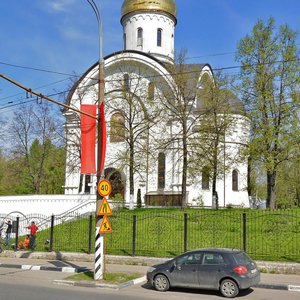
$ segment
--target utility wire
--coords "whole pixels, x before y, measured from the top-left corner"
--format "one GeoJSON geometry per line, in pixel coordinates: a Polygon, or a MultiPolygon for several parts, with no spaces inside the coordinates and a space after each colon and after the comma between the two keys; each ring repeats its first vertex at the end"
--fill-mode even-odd
{"type": "Polygon", "coordinates": [[[33,94],[33,95],[37,96],[37,99],[44,99],[64,107],[65,108],[72,110],[81,114],[83,114],[92,118],[96,119],[98,118],[94,116],[82,111],[70,106],[63,103],[57,101],[47,96],[40,93],[38,93],[31,89],[24,86],[12,79],[2,74],[0,74],[0,77],[6,80],[24,90],[31,95],[33,94]]]}
{"type": "MultiPolygon", "coordinates": [[[[224,71],[244,68],[249,67],[255,67],[265,65],[270,65],[282,63],[295,62],[300,61],[300,58],[294,58],[296,59],[284,60],[280,60],[278,61],[255,64],[242,65],[232,66],[217,68],[212,68],[212,71],[224,71]]],[[[168,73],[169,74],[165,74],[159,75],[161,74],[146,76],[142,77],[145,79],[152,79],[162,77],[172,77],[177,76],[175,75],[179,73],[168,73]]],[[[87,88],[96,85],[98,82],[98,78],[90,78],[90,79],[95,81],[95,83],[88,85],[83,86],[78,88],[86,89],[87,88]]],[[[190,70],[192,71],[188,71],[182,72],[179,74],[183,75],[187,75],[190,74],[199,73],[199,70],[190,70]]],[[[108,83],[117,82],[123,83],[123,79],[111,79],[113,80],[109,80],[105,81],[108,83]]],[[[71,91],[71,89],[60,92],[52,95],[57,95],[69,92],[71,91]]],[[[141,78],[140,76],[136,77],[130,78],[130,80],[137,80],[141,78]]],[[[2,108],[0,108],[1,109],[12,107],[10,106],[6,106],[2,108]]],[[[74,74],[70,76],[75,76],[74,74]]],[[[0,101],[2,100],[4,99],[0,99],[0,101]]]]}

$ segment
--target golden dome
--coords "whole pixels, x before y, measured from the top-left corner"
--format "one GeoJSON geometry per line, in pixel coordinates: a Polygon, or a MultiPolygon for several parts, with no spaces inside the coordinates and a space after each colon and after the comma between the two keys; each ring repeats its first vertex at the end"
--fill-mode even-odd
{"type": "Polygon", "coordinates": [[[165,12],[171,15],[176,19],[177,12],[176,5],[176,0],[124,0],[122,7],[122,18],[129,13],[139,11],[158,11],[165,12]]]}

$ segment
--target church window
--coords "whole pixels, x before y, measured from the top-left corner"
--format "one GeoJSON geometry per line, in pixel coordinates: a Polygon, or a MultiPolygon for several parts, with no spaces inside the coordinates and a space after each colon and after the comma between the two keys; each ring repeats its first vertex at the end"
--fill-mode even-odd
{"type": "Polygon", "coordinates": [[[137,46],[143,46],[143,30],[142,28],[138,28],[137,31],[137,46]]]}
{"type": "Polygon", "coordinates": [[[126,92],[130,91],[130,83],[129,76],[128,74],[124,74],[123,79],[123,87],[126,92]]]}
{"type": "Polygon", "coordinates": [[[164,189],[165,187],[165,154],[161,152],[160,152],[158,156],[158,189],[164,189]]]}
{"type": "Polygon", "coordinates": [[[126,42],[126,33],[124,33],[123,38],[123,43],[124,49],[125,51],[127,47],[126,42]]]}
{"type": "Polygon", "coordinates": [[[91,175],[85,175],[85,185],[84,192],[85,194],[89,194],[90,193],[91,183],[91,175]]]}
{"type": "Polygon", "coordinates": [[[125,119],[122,113],[118,112],[114,114],[113,114],[110,120],[110,142],[112,143],[123,142],[125,139],[125,119]]]}
{"type": "Polygon", "coordinates": [[[162,29],[160,28],[158,29],[157,30],[157,46],[160,47],[162,46],[162,29]]]}
{"type": "Polygon", "coordinates": [[[150,101],[154,101],[154,98],[155,86],[153,82],[150,82],[148,85],[148,100],[150,101]]]}
{"type": "Polygon", "coordinates": [[[233,170],[232,175],[232,190],[234,191],[238,191],[238,172],[237,170],[233,170]]]}
{"type": "Polygon", "coordinates": [[[203,168],[202,171],[202,189],[205,190],[209,190],[209,178],[210,180],[209,176],[210,178],[209,173],[209,169],[207,166],[203,168]]]}

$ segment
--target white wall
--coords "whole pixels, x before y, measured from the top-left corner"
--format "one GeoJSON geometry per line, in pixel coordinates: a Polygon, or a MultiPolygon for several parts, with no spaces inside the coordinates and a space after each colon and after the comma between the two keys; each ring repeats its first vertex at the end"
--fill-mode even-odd
{"type": "Polygon", "coordinates": [[[76,209],[80,215],[88,212],[92,212],[96,210],[96,195],[25,195],[21,196],[19,195],[17,196],[0,196],[0,214],[9,214],[13,212],[19,212],[25,215],[34,214],[41,214],[46,216],[57,215],[62,214],[68,211],[76,209]]]}

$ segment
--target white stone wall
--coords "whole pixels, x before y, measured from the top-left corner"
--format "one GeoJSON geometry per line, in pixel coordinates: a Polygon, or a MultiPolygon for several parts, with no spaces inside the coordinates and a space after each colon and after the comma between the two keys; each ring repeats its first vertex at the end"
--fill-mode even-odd
{"type": "Polygon", "coordinates": [[[14,196],[0,196],[0,215],[9,214],[13,212],[17,212],[13,215],[17,215],[19,211],[23,215],[37,214],[41,214],[47,216],[63,214],[72,211],[76,211],[80,214],[82,214],[90,212],[94,212],[96,209],[96,195],[21,195],[14,196]]]}

